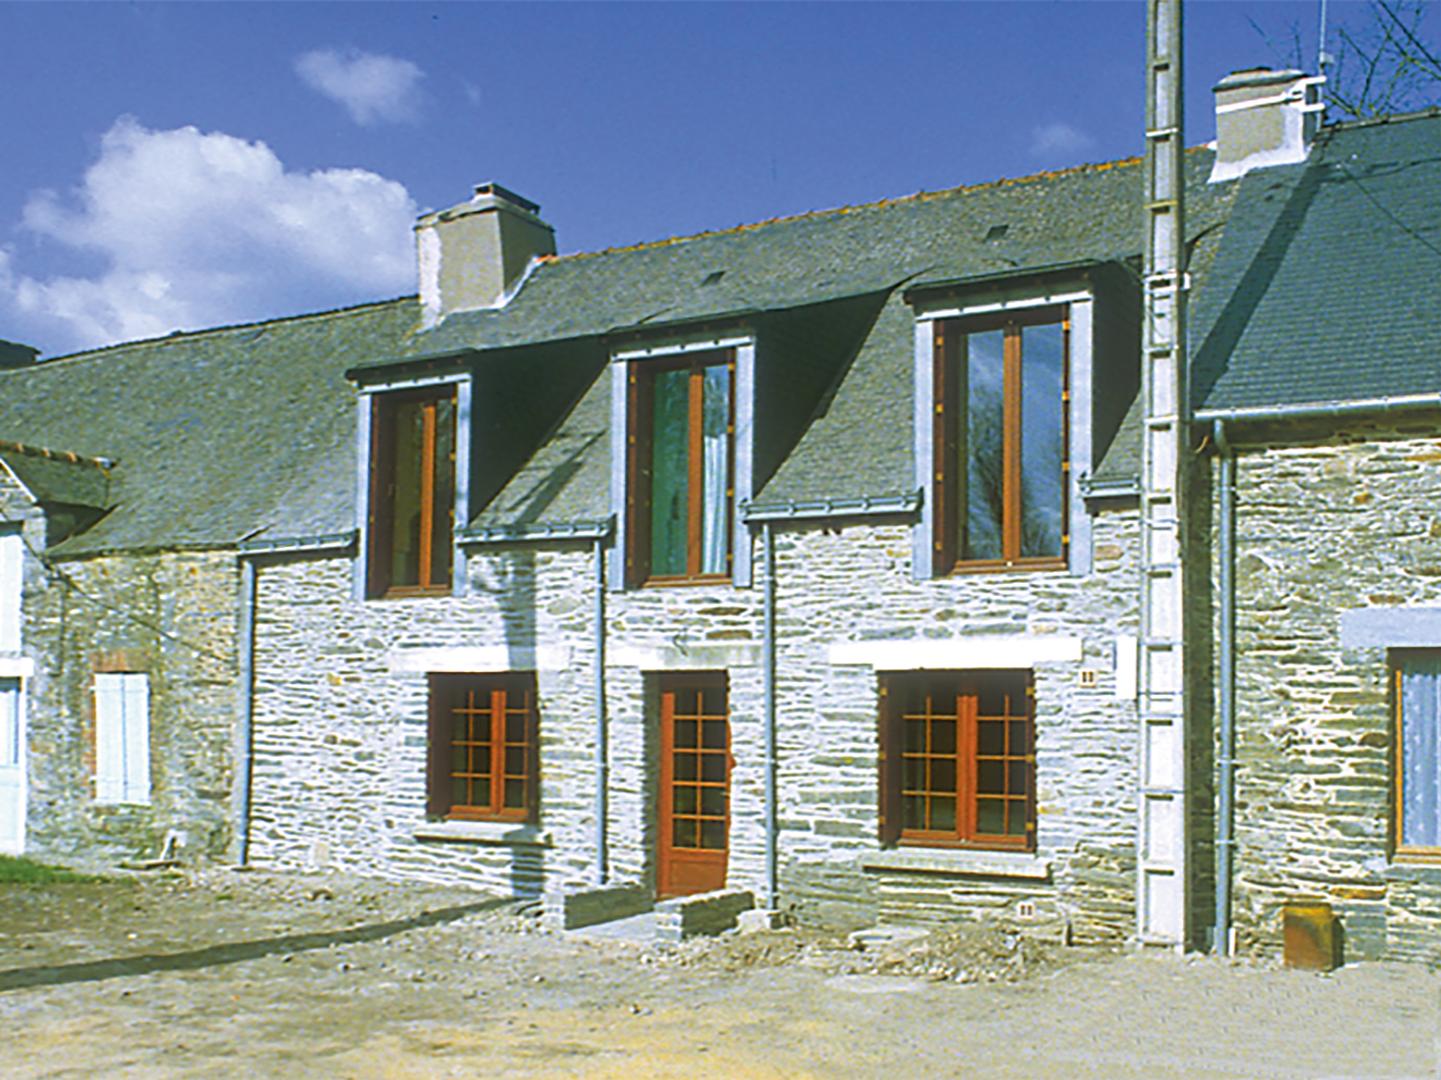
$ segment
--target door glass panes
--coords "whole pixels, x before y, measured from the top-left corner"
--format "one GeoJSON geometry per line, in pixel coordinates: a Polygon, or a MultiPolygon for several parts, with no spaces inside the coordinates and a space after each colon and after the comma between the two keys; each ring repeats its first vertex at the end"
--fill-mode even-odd
{"type": "Polygon", "coordinates": [[[687,572],[687,531],[689,496],[689,370],[678,369],[656,373],[653,384],[650,511],[651,515],[651,573],[658,576],[683,575],[687,572]]]}
{"type": "Polygon", "coordinates": [[[965,372],[961,395],[964,402],[964,431],[958,441],[966,481],[965,488],[962,557],[967,560],[989,560],[1002,558],[1002,527],[1004,508],[1004,333],[998,330],[964,335],[961,345],[961,362],[965,372]]]}
{"type": "Polygon", "coordinates": [[[675,848],[717,850],[725,849],[727,831],[729,744],[724,688],[719,686],[701,688],[678,686],[666,693],[672,696],[671,779],[670,802],[671,820],[671,843],[675,848]]]}
{"type": "Polygon", "coordinates": [[[1064,378],[1064,344],[1061,324],[1056,323],[1021,327],[1021,557],[1060,557],[1062,550],[1064,421],[1063,410],[1064,378]]]}
{"type": "Polygon", "coordinates": [[[703,502],[701,510],[701,574],[720,574],[726,571],[728,521],[729,457],[730,387],[731,373],[727,365],[706,366],[703,377],[703,409],[701,447],[703,484],[703,502]]]}

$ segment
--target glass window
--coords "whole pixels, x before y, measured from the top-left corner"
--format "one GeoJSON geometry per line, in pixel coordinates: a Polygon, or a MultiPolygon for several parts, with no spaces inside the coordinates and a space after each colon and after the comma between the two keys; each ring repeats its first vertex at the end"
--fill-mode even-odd
{"type": "Polygon", "coordinates": [[[930,672],[882,676],[882,839],[904,843],[1031,849],[1034,841],[1034,760],[1032,752],[1031,682],[1028,672],[930,672]]]}
{"type": "Polygon", "coordinates": [[[631,550],[628,559],[633,582],[720,578],[729,574],[733,478],[734,357],[730,351],[699,353],[680,362],[638,362],[632,366],[631,550]]]}
{"type": "Polygon", "coordinates": [[[430,682],[430,747],[429,810],[432,816],[462,819],[523,821],[533,819],[536,804],[537,744],[534,673],[496,675],[432,675],[430,682]]]}
{"type": "Polygon", "coordinates": [[[942,320],[936,324],[936,430],[935,543],[940,567],[966,569],[1049,568],[1063,565],[1066,553],[1068,320],[1064,309],[1051,307],[982,318],[942,320]]]}
{"type": "Polygon", "coordinates": [[[1394,657],[1395,701],[1398,748],[1396,784],[1396,833],[1398,849],[1441,853],[1441,651],[1398,652],[1394,657]]]}
{"type": "Polygon", "coordinates": [[[375,403],[373,444],[370,552],[370,594],[374,596],[448,592],[450,585],[455,488],[455,397],[453,387],[437,392],[433,390],[378,395],[375,403]]]}

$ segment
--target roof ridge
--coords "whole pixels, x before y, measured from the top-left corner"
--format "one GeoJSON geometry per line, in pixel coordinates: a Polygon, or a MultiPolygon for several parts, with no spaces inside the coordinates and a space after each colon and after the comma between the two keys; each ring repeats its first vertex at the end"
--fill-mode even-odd
{"type": "MultiPolygon", "coordinates": [[[[1032,183],[1091,172],[1102,172],[1117,168],[1139,165],[1143,159],[1137,155],[1102,162],[1088,163],[1055,170],[1047,170],[1016,177],[1004,177],[967,185],[959,185],[934,191],[920,191],[910,194],[775,217],[721,229],[716,229],[588,251],[541,257],[541,262],[553,263],[654,249],[698,239],[739,234],[769,226],[861,212],[899,204],[920,202],[966,194],[984,190],[1032,183]]],[[[1207,144],[1187,148],[1187,154],[1211,149],[1207,144]]]]}
{"type": "Polygon", "coordinates": [[[225,325],[205,327],[193,330],[177,330],[163,335],[120,342],[43,359],[32,365],[17,370],[38,370],[60,362],[100,358],[127,349],[170,342],[187,341],[218,334],[269,327],[312,319],[355,314],[370,308],[377,308],[417,299],[419,294],[412,293],[381,300],[366,301],[357,304],[311,312],[305,312],[225,325]]]}
{"type": "Polygon", "coordinates": [[[1441,105],[1434,105],[1403,113],[1386,114],[1378,116],[1340,120],[1323,126],[1322,131],[1331,132],[1375,126],[1384,126],[1390,124],[1420,120],[1441,118],[1441,105]]]}
{"type": "Polygon", "coordinates": [[[0,452],[9,451],[35,457],[92,467],[108,473],[109,469],[114,467],[115,463],[112,459],[87,456],[68,451],[57,451],[34,445],[11,440],[0,439],[0,452]]]}

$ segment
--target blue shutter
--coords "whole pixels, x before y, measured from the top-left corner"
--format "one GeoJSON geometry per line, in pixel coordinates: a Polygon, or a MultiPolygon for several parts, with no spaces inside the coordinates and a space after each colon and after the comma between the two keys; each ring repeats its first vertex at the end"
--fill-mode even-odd
{"type": "Polygon", "coordinates": [[[1406,658],[1402,667],[1400,704],[1402,723],[1401,770],[1401,846],[1405,848],[1441,847],[1441,741],[1441,654],[1406,658]]]}

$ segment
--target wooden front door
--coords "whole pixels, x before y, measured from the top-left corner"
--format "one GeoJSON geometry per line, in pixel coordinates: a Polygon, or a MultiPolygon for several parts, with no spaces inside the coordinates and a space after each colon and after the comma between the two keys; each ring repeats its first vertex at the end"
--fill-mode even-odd
{"type": "Polygon", "coordinates": [[[726,877],[729,822],[729,784],[731,764],[726,677],[724,673],[691,673],[663,678],[660,687],[661,741],[658,873],[657,894],[662,898],[724,888],[726,877]]]}

